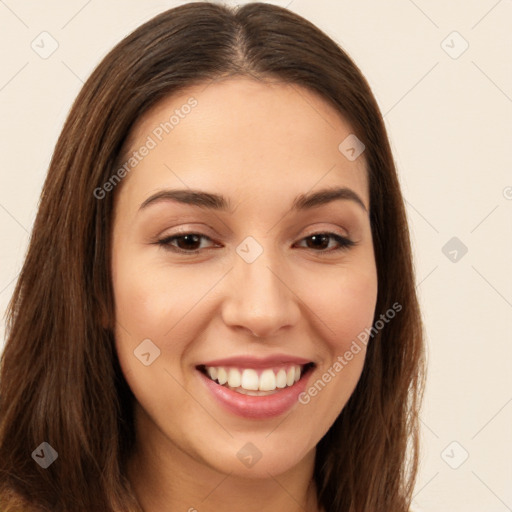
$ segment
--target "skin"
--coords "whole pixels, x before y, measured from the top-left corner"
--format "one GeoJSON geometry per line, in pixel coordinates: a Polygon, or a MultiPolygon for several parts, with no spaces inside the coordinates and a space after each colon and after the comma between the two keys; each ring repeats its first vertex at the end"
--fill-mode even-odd
{"type": "Polygon", "coordinates": [[[195,367],[202,362],[235,355],[292,354],[316,363],[310,386],[346,352],[359,333],[372,325],[377,295],[377,277],[369,217],[369,197],[364,155],[350,162],[337,148],[353,129],[324,99],[298,86],[229,77],[209,84],[192,87],[162,101],[136,123],[125,151],[128,156],[143,145],[154,129],[192,96],[199,102],[130,172],[116,190],[112,256],[116,346],[122,370],[136,398],[136,449],[128,469],[130,481],[144,510],[153,512],[174,511],[319,511],[312,479],[315,447],[344,407],[361,375],[365,356],[364,348],[307,404],[296,403],[289,412],[273,419],[245,419],[226,411],[206,392],[195,367]],[[233,212],[217,211],[171,201],[158,201],[140,210],[141,203],[163,188],[174,189],[193,188],[224,195],[233,203],[233,212]],[[354,200],[337,200],[303,212],[289,212],[293,199],[298,195],[333,186],[349,187],[362,199],[365,209],[354,200]],[[185,232],[205,234],[196,244],[177,239],[172,244],[185,250],[199,247],[199,254],[180,254],[157,244],[158,240],[185,232]],[[149,367],[133,355],[138,345],[148,337],[162,351],[149,367]],[[248,235],[253,237],[264,251],[253,263],[247,263],[235,250],[248,235]],[[354,241],[356,245],[333,252],[339,244],[330,237],[324,246],[310,243],[312,233],[335,233],[354,241]],[[241,463],[236,454],[249,441],[263,454],[260,460],[250,468],[241,463]]]}

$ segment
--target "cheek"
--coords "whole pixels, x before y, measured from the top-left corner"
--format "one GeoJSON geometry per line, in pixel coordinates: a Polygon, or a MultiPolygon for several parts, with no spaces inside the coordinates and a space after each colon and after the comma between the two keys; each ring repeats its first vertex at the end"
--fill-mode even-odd
{"type": "Polygon", "coordinates": [[[201,282],[189,272],[171,271],[160,263],[141,257],[127,257],[113,259],[113,280],[116,320],[122,326],[136,339],[153,338],[162,340],[190,311],[194,304],[207,290],[208,283],[201,282]]]}
{"type": "Polygon", "coordinates": [[[323,419],[317,426],[315,442],[328,430],[344,407],[355,389],[363,368],[366,354],[366,344],[362,342],[373,322],[377,297],[377,277],[371,265],[367,271],[353,269],[324,284],[323,293],[310,294],[312,308],[321,320],[324,346],[326,350],[323,354],[314,379],[310,381],[306,389],[299,398],[299,402],[304,405],[308,415],[323,419]]]}
{"type": "Polygon", "coordinates": [[[371,326],[374,315],[377,297],[377,280],[375,270],[371,267],[363,270],[352,269],[346,272],[338,274],[335,279],[326,278],[323,283],[319,281],[316,293],[309,292],[311,307],[323,324],[324,339],[330,348],[331,356],[343,353],[364,329],[371,326]]]}
{"type": "Polygon", "coordinates": [[[151,417],[158,417],[166,407],[178,407],[183,413],[194,406],[180,383],[184,382],[184,377],[180,363],[181,357],[187,347],[187,339],[181,335],[180,329],[190,329],[187,314],[205,291],[198,290],[191,281],[180,278],[180,272],[165,272],[155,264],[143,263],[141,259],[125,257],[113,260],[113,283],[115,306],[115,345],[121,367],[126,380],[137,400],[151,417]]]}
{"type": "Polygon", "coordinates": [[[146,380],[150,375],[153,380],[158,368],[162,366],[162,356],[164,349],[162,342],[165,333],[173,326],[168,313],[178,307],[179,299],[168,291],[175,287],[175,283],[166,283],[154,268],[131,251],[119,244],[113,254],[112,263],[113,286],[115,309],[115,332],[116,348],[121,366],[132,390],[141,392],[151,386],[146,380]],[[151,362],[146,367],[144,362],[151,362]],[[148,352],[150,356],[142,356],[148,352]]]}
{"type": "MultiPolygon", "coordinates": [[[[205,297],[218,279],[217,276],[191,272],[184,269],[171,269],[159,262],[140,256],[125,256],[132,253],[125,251],[122,257],[113,256],[113,283],[115,307],[115,331],[116,349],[122,369],[132,389],[141,400],[150,390],[158,396],[166,388],[166,397],[182,395],[182,391],[172,376],[180,382],[185,382],[188,377],[182,364],[185,356],[197,334],[201,332],[202,321],[206,322],[208,317],[204,309],[205,297]],[[145,366],[136,356],[147,352],[153,350],[158,356],[149,366],[145,366]]],[[[156,397],[151,395],[152,401],[156,397]]]]}

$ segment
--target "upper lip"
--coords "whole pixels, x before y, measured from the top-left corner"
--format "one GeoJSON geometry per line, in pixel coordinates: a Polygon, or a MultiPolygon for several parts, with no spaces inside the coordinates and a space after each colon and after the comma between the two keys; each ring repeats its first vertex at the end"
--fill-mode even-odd
{"type": "Polygon", "coordinates": [[[283,354],[276,354],[263,357],[257,357],[245,355],[212,360],[202,363],[198,366],[216,367],[225,366],[234,366],[246,368],[265,368],[287,364],[304,365],[313,362],[310,360],[299,357],[283,354]]]}

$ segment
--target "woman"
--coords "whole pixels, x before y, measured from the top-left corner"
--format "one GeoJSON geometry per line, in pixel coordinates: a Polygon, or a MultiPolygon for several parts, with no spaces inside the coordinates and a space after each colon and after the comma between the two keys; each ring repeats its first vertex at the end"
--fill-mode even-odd
{"type": "Polygon", "coordinates": [[[358,68],[332,40],[307,21],[282,8],[255,2],[235,9],[202,2],[184,5],[160,14],[127,37],[108,54],[83,87],[69,115],[53,155],[27,256],[10,306],[7,343],[2,358],[0,389],[0,503],[3,511],[121,511],[208,510],[409,511],[418,459],[418,410],[424,375],[422,329],[416,294],[405,211],[384,124],[372,92],[358,68]]]}

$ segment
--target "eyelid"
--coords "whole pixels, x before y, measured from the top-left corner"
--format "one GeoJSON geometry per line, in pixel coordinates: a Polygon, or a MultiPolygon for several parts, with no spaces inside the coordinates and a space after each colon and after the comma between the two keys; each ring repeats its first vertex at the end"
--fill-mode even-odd
{"type": "Polygon", "coordinates": [[[343,238],[350,238],[348,231],[344,228],[344,233],[332,227],[315,227],[306,230],[306,234],[301,237],[303,238],[319,234],[335,234],[343,238]]]}
{"type": "Polygon", "coordinates": [[[167,239],[186,235],[195,234],[213,240],[217,235],[213,234],[216,232],[210,226],[202,224],[195,228],[193,224],[188,224],[184,226],[182,225],[175,227],[169,227],[164,230],[159,234],[154,237],[154,241],[157,242],[167,239]]]}

